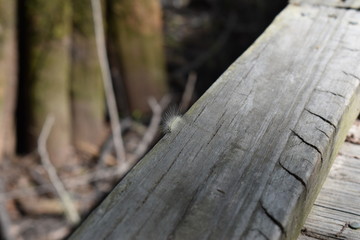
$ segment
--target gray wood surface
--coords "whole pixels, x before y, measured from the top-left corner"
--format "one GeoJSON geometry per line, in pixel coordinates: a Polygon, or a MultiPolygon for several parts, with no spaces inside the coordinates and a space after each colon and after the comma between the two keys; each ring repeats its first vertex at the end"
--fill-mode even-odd
{"type": "Polygon", "coordinates": [[[360,145],[347,143],[340,149],[340,154],[336,159],[324,184],[305,223],[302,233],[297,240],[328,239],[335,239],[360,240],[360,230],[353,230],[348,225],[352,222],[360,222],[360,145]]]}
{"type": "Polygon", "coordinates": [[[290,3],[297,4],[303,4],[303,3],[315,5],[323,5],[340,8],[348,8],[359,9],[360,7],[360,0],[290,0],[290,3]]]}
{"type": "Polygon", "coordinates": [[[275,20],[256,42],[237,60],[227,70],[184,116],[177,129],[165,136],[121,181],[102,203],[73,234],[69,239],[250,239],[296,239],[311,207],[350,126],[360,111],[360,13],[354,10],[334,9],[328,7],[304,5],[305,6],[289,5],[275,20]]]}

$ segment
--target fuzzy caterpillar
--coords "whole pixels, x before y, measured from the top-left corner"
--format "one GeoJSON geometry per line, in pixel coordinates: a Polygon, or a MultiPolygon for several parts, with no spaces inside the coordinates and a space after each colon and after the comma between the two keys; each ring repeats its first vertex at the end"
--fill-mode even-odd
{"type": "Polygon", "coordinates": [[[177,110],[175,109],[171,109],[165,113],[163,119],[162,130],[166,135],[166,133],[170,133],[178,130],[183,124],[184,120],[177,110]]]}

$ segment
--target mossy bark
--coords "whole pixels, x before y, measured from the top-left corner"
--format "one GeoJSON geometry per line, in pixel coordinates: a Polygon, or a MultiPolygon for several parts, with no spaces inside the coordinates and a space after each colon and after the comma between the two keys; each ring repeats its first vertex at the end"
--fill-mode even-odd
{"type": "Polygon", "coordinates": [[[92,13],[91,0],[78,0],[72,2],[72,8],[75,13],[73,17],[72,52],[71,94],[72,105],[73,133],[73,139],[76,146],[86,143],[97,145],[102,138],[105,106],[103,85],[101,71],[97,53],[92,13]]]}
{"type": "Polygon", "coordinates": [[[14,107],[16,94],[17,78],[17,66],[16,35],[15,31],[16,27],[16,1],[12,0],[0,0],[0,163],[4,153],[7,154],[13,154],[15,144],[14,123],[14,107]]]}
{"type": "Polygon", "coordinates": [[[160,4],[158,0],[110,0],[108,3],[109,35],[117,55],[121,64],[121,72],[123,77],[126,90],[131,111],[139,111],[143,113],[149,112],[148,98],[152,96],[158,99],[167,92],[167,88],[163,45],[162,26],[162,14],[160,4]]]}
{"type": "Polygon", "coordinates": [[[67,160],[71,141],[71,134],[69,95],[69,70],[71,15],[70,0],[27,0],[23,2],[24,12],[24,22],[26,42],[24,57],[24,78],[26,89],[26,95],[22,104],[27,104],[27,121],[26,125],[27,135],[27,144],[29,148],[34,148],[44,123],[47,116],[51,115],[55,117],[55,122],[48,140],[47,147],[52,161],[58,167],[70,164],[67,160]]]}

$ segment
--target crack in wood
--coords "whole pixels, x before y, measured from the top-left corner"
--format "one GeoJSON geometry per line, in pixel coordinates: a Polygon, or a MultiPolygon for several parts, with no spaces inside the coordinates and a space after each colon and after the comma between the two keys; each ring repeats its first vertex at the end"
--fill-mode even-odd
{"type": "Polygon", "coordinates": [[[282,161],[279,161],[279,165],[290,175],[292,176],[301,183],[304,187],[307,193],[307,188],[306,183],[303,179],[294,173],[292,172],[284,166],[281,162],[282,161]]]}
{"type": "Polygon", "coordinates": [[[196,117],[194,118],[193,122],[195,123],[197,120],[205,110],[206,108],[206,106],[204,106],[200,111],[196,117]]]}
{"type": "Polygon", "coordinates": [[[265,238],[265,239],[270,240],[262,231],[258,230],[258,231],[260,234],[261,235],[265,238]]]}
{"type": "Polygon", "coordinates": [[[336,208],[325,206],[320,204],[314,203],[314,207],[315,206],[327,209],[336,211],[352,215],[358,217],[360,217],[360,214],[359,214],[352,212],[347,211],[336,208]]]}
{"type": "Polygon", "coordinates": [[[313,115],[318,117],[330,125],[335,129],[336,129],[336,125],[334,124],[330,121],[320,115],[313,112],[308,109],[305,109],[306,111],[313,115]]]}
{"type": "MultiPolygon", "coordinates": [[[[195,191],[188,204],[186,205],[184,213],[182,215],[177,222],[173,228],[173,229],[170,234],[169,234],[167,239],[169,240],[174,238],[175,237],[175,233],[178,227],[186,216],[188,212],[194,204],[197,197],[202,189],[204,189],[204,187],[209,180],[209,179],[214,173],[217,167],[218,169],[219,165],[219,162],[217,162],[210,168],[209,172],[202,182],[199,185],[195,191]]],[[[220,189],[217,188],[216,190],[220,193],[224,195],[226,193],[220,189]]]]}
{"type": "Polygon", "coordinates": [[[332,6],[333,8],[343,10],[349,10],[360,11],[360,8],[357,8],[349,6],[332,6]]]}
{"type": "Polygon", "coordinates": [[[317,127],[315,127],[316,129],[322,133],[329,139],[330,139],[330,136],[324,131],[317,127]]]}
{"type": "Polygon", "coordinates": [[[343,47],[343,49],[354,52],[356,52],[360,51],[360,49],[356,49],[345,47],[343,47]]]}
{"type": "Polygon", "coordinates": [[[157,188],[159,184],[169,171],[175,163],[178,158],[181,154],[183,152],[184,148],[176,155],[176,156],[174,160],[170,165],[168,168],[160,177],[155,183],[151,189],[148,192],[146,196],[141,203],[135,210],[136,213],[142,206],[143,206],[150,196],[153,191],[157,188]]]}
{"type": "MultiPolygon", "coordinates": [[[[331,8],[348,11],[349,10],[360,11],[360,8],[356,7],[354,7],[346,5],[344,6],[331,4],[326,4],[318,2],[313,3],[310,1],[295,1],[293,0],[289,3],[295,6],[302,6],[305,2],[305,4],[309,4],[314,7],[318,8],[322,7],[331,8]]],[[[341,2],[343,2],[346,4],[345,1],[347,0],[341,0],[341,2]]]]}
{"type": "Polygon", "coordinates": [[[344,98],[346,97],[340,94],[336,93],[326,90],[316,88],[315,90],[321,92],[332,94],[332,95],[337,96],[343,98],[344,98]]]}
{"type": "Polygon", "coordinates": [[[281,223],[281,222],[277,220],[274,216],[272,216],[264,206],[262,202],[260,202],[260,205],[265,214],[279,227],[282,233],[285,237],[286,239],[286,231],[284,227],[281,223]]]}
{"type": "Polygon", "coordinates": [[[199,193],[201,187],[199,186],[195,191],[188,204],[187,204],[183,213],[179,218],[175,225],[174,225],[173,229],[169,235],[168,235],[167,239],[171,239],[175,237],[175,234],[178,227],[183,221],[189,211],[193,205],[199,193]]]}
{"type": "Polygon", "coordinates": [[[360,81],[360,77],[357,76],[351,73],[345,72],[347,71],[342,71],[345,75],[350,76],[358,80],[359,81],[360,81]]]}
{"type": "Polygon", "coordinates": [[[339,232],[334,235],[337,237],[341,237],[341,233],[342,235],[344,231],[349,225],[346,221],[345,224],[344,224],[339,232]]]}
{"type": "Polygon", "coordinates": [[[301,234],[305,236],[313,238],[319,240],[331,240],[331,239],[335,240],[344,239],[344,238],[335,237],[327,235],[326,235],[312,231],[309,230],[305,228],[304,227],[301,231],[301,234]]]}
{"type": "Polygon", "coordinates": [[[311,147],[317,151],[320,155],[321,159],[321,165],[323,162],[323,155],[319,148],[316,146],[308,142],[297,133],[293,130],[291,128],[291,132],[297,137],[305,144],[311,147]]]}
{"type": "MultiPolygon", "coordinates": [[[[224,122],[225,121],[221,121],[221,123],[219,127],[214,131],[216,132],[213,132],[211,137],[207,144],[208,146],[210,143],[218,133],[222,126],[223,126],[224,122]]],[[[219,121],[225,116],[226,112],[225,110],[220,117],[219,120],[219,121]]]]}
{"type": "Polygon", "coordinates": [[[339,152],[338,155],[343,156],[345,156],[351,158],[360,159],[360,157],[356,156],[352,154],[350,154],[343,152],[339,152]]]}
{"type": "MultiPolygon", "coordinates": [[[[188,210],[193,204],[199,191],[201,184],[195,191],[189,202],[185,208],[185,210],[184,212],[175,226],[173,231],[172,232],[168,237],[170,240],[173,235],[173,234],[176,230],[177,226],[180,224],[181,220],[185,217],[188,210]]],[[[175,159],[172,163],[167,170],[156,183],[155,187],[151,189],[146,197],[142,202],[142,205],[136,209],[136,211],[145,203],[153,191],[154,191],[161,181],[172,167],[176,161],[176,160],[183,151],[184,149],[180,151],[175,159]]],[[[201,149],[195,154],[194,158],[195,160],[201,151],[201,149]]],[[[135,235],[134,237],[136,237],[140,232],[142,228],[142,226],[141,226],[138,231],[135,235]]],[[[143,225],[145,225],[147,221],[145,221],[143,225]]]]}
{"type": "Polygon", "coordinates": [[[216,189],[218,192],[224,195],[225,195],[225,192],[224,191],[220,189],[216,189]]]}
{"type": "Polygon", "coordinates": [[[270,240],[269,237],[264,234],[261,230],[257,229],[252,229],[252,231],[256,231],[257,232],[266,239],[269,240],[270,240]]]}

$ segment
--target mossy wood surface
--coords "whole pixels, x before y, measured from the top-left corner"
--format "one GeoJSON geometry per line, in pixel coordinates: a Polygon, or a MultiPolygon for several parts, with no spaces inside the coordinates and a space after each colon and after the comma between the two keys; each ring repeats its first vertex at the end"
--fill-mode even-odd
{"type": "Polygon", "coordinates": [[[350,126],[360,111],[360,40],[360,11],[308,5],[289,5],[249,49],[231,65],[209,90],[200,98],[184,116],[179,127],[164,137],[120,182],[104,201],[83,223],[69,239],[76,239],[285,239],[296,239],[325,178],[350,126]]]}
{"type": "Polygon", "coordinates": [[[71,95],[72,115],[73,119],[72,126],[72,132],[75,145],[79,146],[90,143],[94,145],[98,145],[101,139],[101,135],[103,130],[104,117],[105,113],[105,100],[102,77],[96,45],[95,38],[93,19],[91,4],[91,0],[78,0],[71,2],[74,13],[73,18],[72,56],[71,73],[71,95]]]}
{"type": "Polygon", "coordinates": [[[24,10],[26,26],[26,44],[24,56],[26,64],[25,77],[22,81],[26,81],[26,87],[27,93],[24,104],[26,104],[27,116],[29,121],[27,126],[28,140],[28,145],[35,147],[39,135],[47,116],[51,115],[55,117],[55,123],[48,140],[48,151],[53,162],[57,167],[66,164],[65,160],[70,147],[71,135],[69,89],[70,63],[71,13],[70,0],[26,0],[24,3],[24,10]]]}
{"type": "Polygon", "coordinates": [[[12,153],[15,147],[14,116],[17,81],[17,71],[16,30],[16,7],[17,9],[16,1],[0,0],[0,163],[2,158],[3,153],[12,153]]]}

